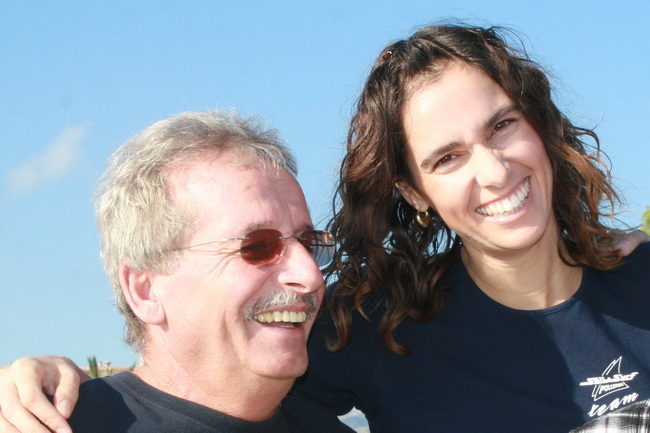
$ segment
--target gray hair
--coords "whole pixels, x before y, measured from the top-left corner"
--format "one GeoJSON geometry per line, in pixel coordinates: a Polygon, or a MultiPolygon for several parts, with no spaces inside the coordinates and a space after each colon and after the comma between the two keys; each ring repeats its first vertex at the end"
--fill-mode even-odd
{"type": "Polygon", "coordinates": [[[168,273],[177,262],[178,254],[174,251],[194,230],[193,219],[173,202],[168,191],[167,177],[171,168],[190,161],[216,157],[224,152],[235,151],[243,157],[242,163],[261,161],[266,167],[286,171],[296,177],[297,169],[294,158],[279,138],[275,130],[265,128],[259,118],[244,118],[232,112],[186,112],[154,124],[125,142],[112,156],[96,193],[95,208],[102,249],[101,256],[115,296],[116,304],[126,319],[126,341],[136,353],[142,354],[147,342],[145,326],[134,314],[125,299],[119,282],[119,270],[121,265],[138,272],[168,273]]]}

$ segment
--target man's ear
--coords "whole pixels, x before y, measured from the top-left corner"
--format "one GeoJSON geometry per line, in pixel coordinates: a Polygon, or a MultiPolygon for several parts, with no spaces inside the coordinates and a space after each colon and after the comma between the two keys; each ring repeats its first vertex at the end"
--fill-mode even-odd
{"type": "Polygon", "coordinates": [[[403,180],[395,181],[395,186],[406,201],[415,209],[420,212],[424,212],[430,207],[423,198],[421,194],[409,183],[403,180]]]}
{"type": "Polygon", "coordinates": [[[127,302],[134,314],[145,324],[158,325],[164,322],[166,318],[164,308],[154,289],[152,279],[148,273],[136,271],[125,265],[121,265],[119,271],[119,277],[122,291],[127,302]]]}

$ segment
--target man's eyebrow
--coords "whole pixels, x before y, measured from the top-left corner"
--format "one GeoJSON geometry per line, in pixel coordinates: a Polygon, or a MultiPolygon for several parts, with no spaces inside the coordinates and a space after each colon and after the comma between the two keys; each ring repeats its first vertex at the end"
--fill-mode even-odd
{"type": "MultiPolygon", "coordinates": [[[[490,116],[488,120],[484,122],[483,126],[484,130],[490,128],[501,119],[506,116],[516,114],[520,114],[522,110],[520,106],[516,104],[512,104],[503,107],[494,112],[494,114],[490,116]]],[[[435,149],[425,157],[419,165],[422,170],[426,170],[437,159],[441,156],[448,153],[460,145],[458,142],[452,142],[435,149]]]]}
{"type": "Polygon", "coordinates": [[[259,222],[251,223],[242,228],[233,235],[239,237],[244,237],[250,233],[257,230],[270,228],[270,221],[259,222]]]}
{"type": "MultiPolygon", "coordinates": [[[[244,237],[250,233],[257,230],[268,229],[275,229],[271,221],[264,221],[250,224],[245,227],[241,232],[236,235],[239,237],[244,237]]],[[[312,223],[305,223],[298,226],[300,227],[297,231],[298,234],[302,233],[308,230],[314,230],[315,228],[312,223]]]]}

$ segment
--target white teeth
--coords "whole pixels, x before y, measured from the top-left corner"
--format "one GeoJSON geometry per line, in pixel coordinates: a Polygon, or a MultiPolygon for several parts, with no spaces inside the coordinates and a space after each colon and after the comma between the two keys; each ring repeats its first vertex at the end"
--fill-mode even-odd
{"type": "Polygon", "coordinates": [[[484,215],[493,216],[505,216],[521,208],[524,204],[530,190],[530,180],[526,179],[521,188],[509,197],[500,201],[477,209],[477,212],[484,215]]]}
{"type": "Polygon", "coordinates": [[[524,191],[520,190],[517,194],[517,198],[518,198],[520,202],[523,202],[526,197],[526,193],[525,195],[524,191]]]}
{"type": "Polygon", "coordinates": [[[257,321],[260,323],[301,323],[306,321],[307,316],[306,312],[284,311],[276,311],[272,312],[261,313],[253,317],[257,321]]]}

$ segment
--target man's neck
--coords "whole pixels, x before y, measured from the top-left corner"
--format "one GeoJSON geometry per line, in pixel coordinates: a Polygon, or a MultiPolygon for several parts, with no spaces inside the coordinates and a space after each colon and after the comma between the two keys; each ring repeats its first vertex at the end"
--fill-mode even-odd
{"type": "Polygon", "coordinates": [[[221,374],[213,368],[202,369],[199,374],[193,374],[187,370],[176,365],[171,365],[158,362],[148,362],[145,354],[145,364],[134,369],[134,374],[148,384],[162,391],[180,398],[190,401],[243,420],[257,422],[268,419],[275,413],[284,397],[288,392],[293,384],[293,380],[287,379],[275,379],[255,377],[243,378],[228,374],[221,374]]]}

